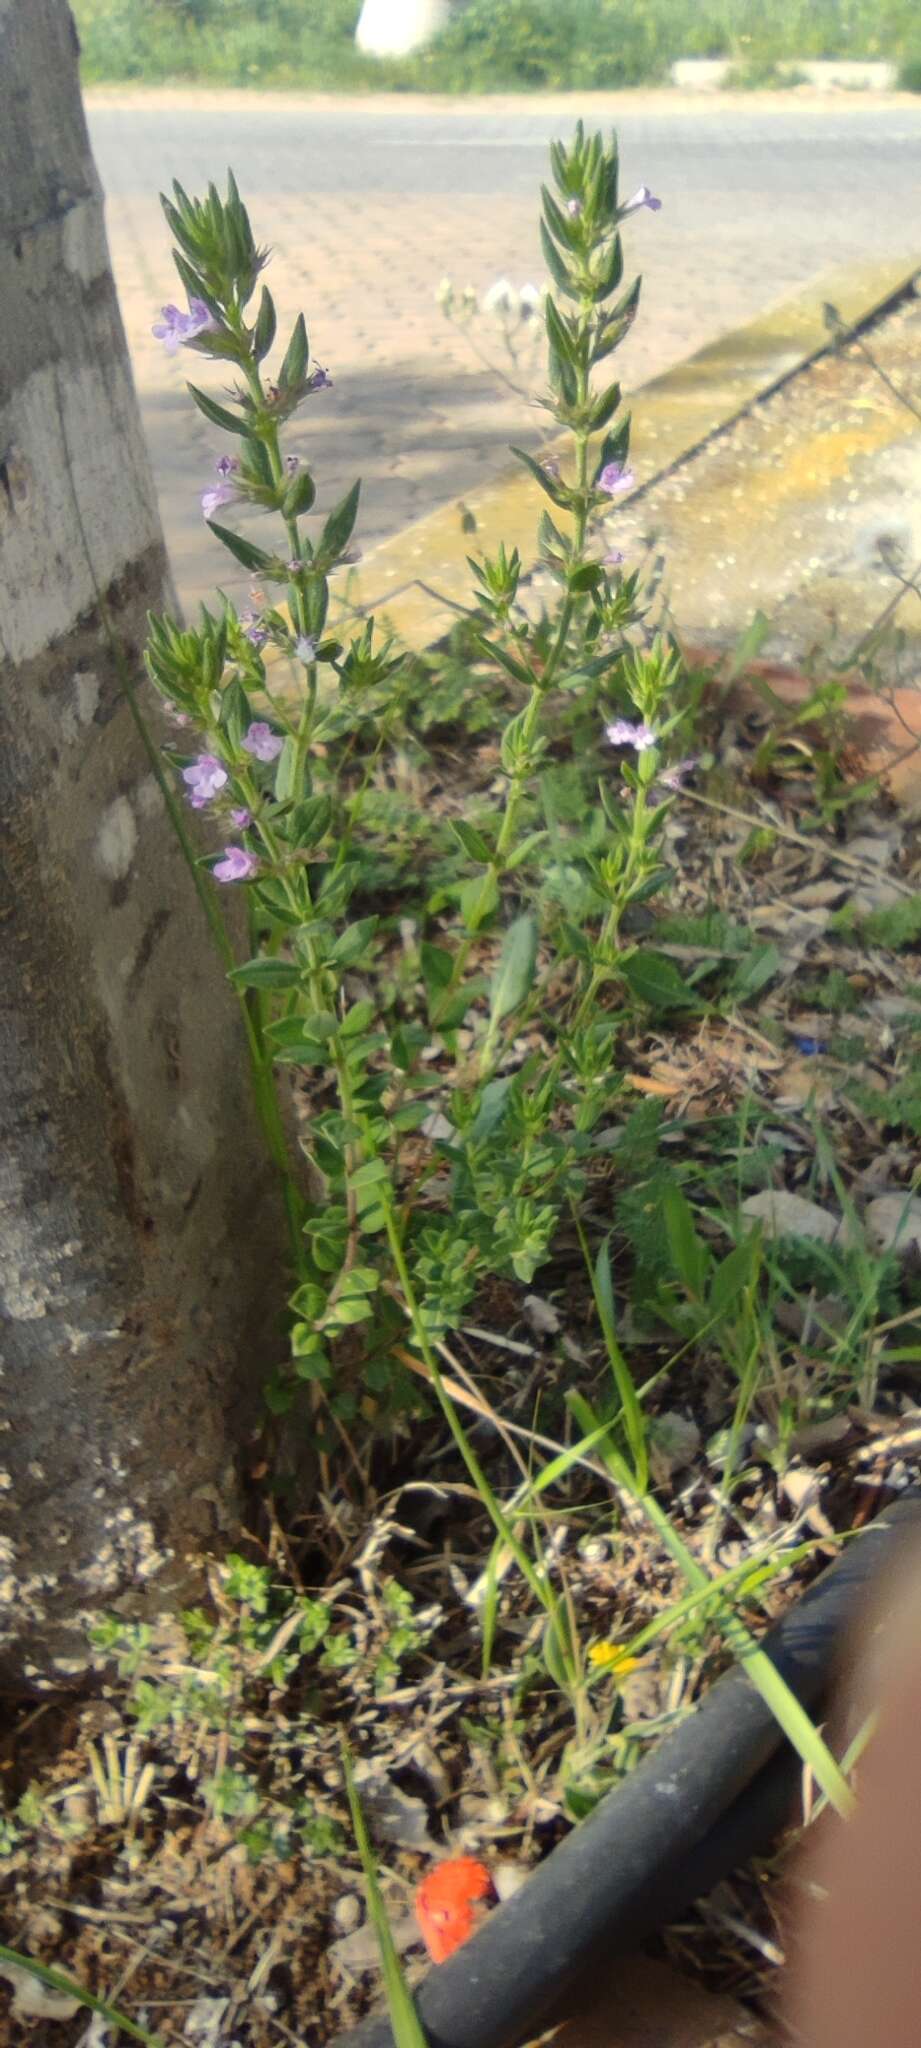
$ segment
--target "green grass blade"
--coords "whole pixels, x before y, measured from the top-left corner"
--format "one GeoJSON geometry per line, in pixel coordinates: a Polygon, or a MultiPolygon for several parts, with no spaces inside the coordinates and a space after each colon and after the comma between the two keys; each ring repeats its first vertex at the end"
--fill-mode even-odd
{"type": "MultiPolygon", "coordinates": [[[[724,1603],[717,1620],[727,1645],[744,1669],[793,1747],[810,1769],[832,1806],[843,1818],[850,1818],[855,1806],[854,1796],[839,1765],[816,1726],[766,1654],[760,1649],[732,1608],[724,1603]]],[[[688,1549],[669,1518],[651,1494],[637,1495],[626,1463],[610,1442],[600,1448],[615,1484],[633,1496],[665,1548],[673,1558],[690,1586],[699,1592],[710,1591],[713,1582],[688,1549]]],[[[571,1394],[568,1401],[585,1433],[598,1423],[589,1404],[581,1395],[571,1394]]]]}
{"type": "Polygon", "coordinates": [[[93,1995],[65,1972],[38,1962],[35,1958],[0,1944],[0,1963],[8,1963],[26,1972],[51,1989],[72,1997],[84,2007],[100,2015],[108,2024],[118,2028],[148,2048],[166,2048],[163,2040],[127,2017],[118,2009],[93,1995]]]}
{"type": "Polygon", "coordinates": [[[378,1942],[392,2032],[398,2048],[428,2048],[428,2043],[407,1985],[379,1887],[376,1861],[367,1830],[356,1785],[350,1752],[343,1741],[342,1750],[343,1769],[354,1834],[363,1868],[369,1913],[378,1942]]]}

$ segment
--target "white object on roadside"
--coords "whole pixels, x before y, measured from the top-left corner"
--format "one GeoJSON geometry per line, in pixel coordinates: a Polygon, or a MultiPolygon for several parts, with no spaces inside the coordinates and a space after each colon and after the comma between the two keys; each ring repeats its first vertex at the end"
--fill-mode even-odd
{"type": "Polygon", "coordinates": [[[356,47],[366,54],[379,57],[396,57],[406,55],[426,45],[446,26],[450,17],[450,0],[364,0],[355,35],[356,47]]]}

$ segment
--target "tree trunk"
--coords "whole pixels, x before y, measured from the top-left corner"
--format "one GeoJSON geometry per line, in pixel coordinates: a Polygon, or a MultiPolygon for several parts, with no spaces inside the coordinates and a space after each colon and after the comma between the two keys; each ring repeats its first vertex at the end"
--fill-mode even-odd
{"type": "Polygon", "coordinates": [[[139,1612],[187,1596],[201,1552],[234,1524],[237,1455],[254,1419],[281,1293],[281,1226],[272,1173],[253,1112],[240,1022],[123,694],[108,634],[113,628],[133,678],[140,679],[146,610],[171,604],[166,558],[107,251],[101,198],[79,97],[76,30],[64,0],[0,0],[0,1067],[0,1682],[40,1689],[71,1682],[87,1669],[87,1627],[101,1611],[139,1612]]]}

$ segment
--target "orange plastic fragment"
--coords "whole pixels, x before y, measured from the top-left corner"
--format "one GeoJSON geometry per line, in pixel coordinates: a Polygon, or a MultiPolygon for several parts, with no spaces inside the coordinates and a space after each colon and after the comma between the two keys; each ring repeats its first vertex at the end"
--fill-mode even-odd
{"type": "Polygon", "coordinates": [[[468,1855],[445,1860],[428,1873],[418,1887],[415,1897],[415,1912],[429,1956],[434,1963],[442,1963],[471,1936],[478,1916],[474,1908],[495,1895],[490,1873],[483,1864],[468,1855]]]}

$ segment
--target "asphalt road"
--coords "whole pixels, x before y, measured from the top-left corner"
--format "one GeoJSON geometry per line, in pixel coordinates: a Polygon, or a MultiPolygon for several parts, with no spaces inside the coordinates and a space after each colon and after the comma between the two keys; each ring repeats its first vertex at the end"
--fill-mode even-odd
{"type": "MultiPolygon", "coordinates": [[[[113,258],[167,526],[181,585],[190,596],[206,588],[218,563],[203,551],[196,500],[219,446],[186,412],[181,361],[167,362],[148,332],[157,307],[176,292],[156,194],[175,175],[193,192],[232,164],[253,216],[256,235],[276,251],[270,279],[287,317],[305,304],[317,358],[333,371],[334,390],[315,402],[303,434],[326,500],[364,473],[364,540],[394,531],[497,471],[509,438],[538,440],[541,415],[505,393],[436,310],[433,291],[443,273],[482,290],[502,273],[519,283],[542,275],[537,234],[537,193],[550,137],[568,132],[580,107],[531,99],[475,104],[382,100],[338,105],[265,96],[165,94],[90,99],[90,130],[107,198],[113,258]]],[[[741,98],[700,102],[661,94],[613,100],[601,115],[620,132],[624,192],[645,181],[662,197],[662,211],[630,222],[627,260],[645,273],[642,314],[619,360],[626,385],[635,385],[825,271],[887,254],[921,254],[921,102],[741,98]]],[[[498,363],[505,362],[499,337],[484,327],[479,338],[498,363]]]]}

